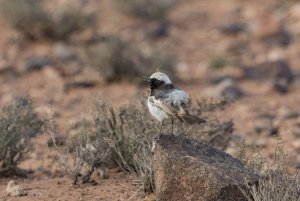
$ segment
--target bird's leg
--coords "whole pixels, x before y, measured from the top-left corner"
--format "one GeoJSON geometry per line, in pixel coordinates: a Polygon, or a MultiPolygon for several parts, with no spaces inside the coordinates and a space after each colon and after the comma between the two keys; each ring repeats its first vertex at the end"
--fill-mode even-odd
{"type": "Polygon", "coordinates": [[[162,132],[163,124],[164,120],[162,120],[160,131],[159,138],[162,134],[162,132]]]}
{"type": "Polygon", "coordinates": [[[171,118],[171,123],[172,127],[171,136],[173,136],[173,125],[174,121],[173,123],[174,120],[172,116],[171,118]]]}

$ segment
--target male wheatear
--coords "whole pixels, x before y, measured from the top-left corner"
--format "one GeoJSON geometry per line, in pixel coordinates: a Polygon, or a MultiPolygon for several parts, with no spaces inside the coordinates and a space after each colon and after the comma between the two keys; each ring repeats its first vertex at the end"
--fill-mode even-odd
{"type": "Polygon", "coordinates": [[[172,135],[173,133],[173,123],[174,117],[178,118],[181,122],[185,122],[190,124],[199,123],[203,123],[207,121],[198,117],[190,114],[188,110],[191,101],[188,94],[184,91],[174,86],[169,78],[166,74],[160,72],[156,72],[150,76],[151,77],[146,79],[149,81],[150,93],[148,97],[147,104],[150,112],[157,120],[161,121],[160,136],[162,133],[162,129],[164,120],[170,117],[172,124],[172,135]]]}

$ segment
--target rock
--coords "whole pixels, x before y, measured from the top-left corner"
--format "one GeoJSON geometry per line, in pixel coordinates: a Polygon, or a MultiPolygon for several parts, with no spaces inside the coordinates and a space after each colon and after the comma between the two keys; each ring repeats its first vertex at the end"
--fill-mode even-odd
{"type": "Polygon", "coordinates": [[[154,163],[155,181],[157,200],[160,201],[194,201],[198,200],[205,201],[238,201],[247,200],[239,189],[248,184],[255,184],[258,182],[259,176],[246,168],[241,161],[222,151],[216,149],[204,143],[201,143],[180,137],[167,135],[163,135],[160,137],[155,137],[152,150],[154,155],[154,163]]]}
{"type": "Polygon", "coordinates": [[[220,30],[223,34],[228,35],[235,35],[239,33],[244,32],[247,30],[247,27],[245,23],[241,23],[235,22],[233,23],[231,23],[221,27],[220,30]]]}
{"type": "Polygon", "coordinates": [[[300,162],[297,162],[295,167],[296,167],[297,170],[300,170],[300,162]]]}
{"type": "Polygon", "coordinates": [[[158,39],[162,37],[166,37],[168,35],[170,27],[170,23],[166,21],[164,21],[164,22],[152,24],[149,25],[145,31],[146,31],[146,36],[151,39],[158,39]]]}
{"type": "Polygon", "coordinates": [[[285,26],[286,22],[283,21],[279,19],[274,15],[270,14],[267,14],[261,18],[260,26],[257,33],[258,38],[260,39],[267,44],[270,45],[288,46],[290,43],[292,39],[291,35],[288,31],[285,26]]]}
{"type": "Polygon", "coordinates": [[[203,91],[203,94],[206,96],[216,97],[224,99],[224,97],[227,101],[231,102],[242,97],[246,95],[245,93],[237,84],[231,77],[227,77],[226,76],[218,78],[212,80],[212,82],[219,83],[215,86],[211,87],[209,87],[203,91]]]}
{"type": "Polygon", "coordinates": [[[288,31],[283,29],[284,30],[282,30],[267,37],[263,38],[264,42],[266,42],[266,43],[271,45],[275,44],[273,45],[287,46],[289,45],[292,39],[291,35],[288,31]]]}
{"type": "Polygon", "coordinates": [[[221,93],[221,96],[223,96],[227,98],[235,100],[240,98],[244,96],[245,94],[239,87],[235,86],[227,86],[226,89],[225,87],[221,93]]]}
{"type": "Polygon", "coordinates": [[[235,79],[235,77],[228,75],[217,75],[213,77],[212,76],[211,83],[214,84],[219,84],[224,81],[226,80],[230,80],[234,81],[235,79]]]}
{"type": "Polygon", "coordinates": [[[295,111],[291,111],[283,117],[286,119],[297,119],[300,115],[300,113],[295,111]]]}
{"type": "Polygon", "coordinates": [[[29,72],[30,71],[39,70],[46,66],[51,64],[52,63],[51,59],[45,56],[34,56],[36,57],[32,57],[27,60],[25,68],[26,68],[25,70],[29,72]]]}
{"type": "Polygon", "coordinates": [[[288,90],[293,81],[295,76],[294,73],[290,67],[289,63],[285,60],[279,60],[275,61],[270,61],[261,63],[256,66],[248,67],[243,67],[243,78],[254,80],[261,80],[266,81],[264,80],[269,79],[273,80],[273,88],[279,92],[284,93],[288,92],[288,90]]]}
{"type": "Polygon", "coordinates": [[[275,62],[272,64],[276,66],[275,67],[277,71],[275,76],[275,80],[274,87],[280,92],[284,93],[288,91],[288,89],[289,85],[293,82],[294,78],[294,74],[291,69],[289,65],[286,61],[282,60],[279,60],[275,62]],[[284,89],[281,87],[284,86],[284,89]]]}
{"type": "Polygon", "coordinates": [[[242,89],[237,86],[235,82],[229,79],[226,79],[217,86],[218,96],[223,97],[225,97],[234,100],[238,99],[244,96],[245,96],[245,94],[242,90],[242,89]]]}
{"type": "Polygon", "coordinates": [[[6,192],[9,196],[18,197],[22,196],[26,196],[27,194],[24,190],[20,185],[17,185],[15,181],[11,180],[11,182],[10,180],[6,188],[6,192]]]}

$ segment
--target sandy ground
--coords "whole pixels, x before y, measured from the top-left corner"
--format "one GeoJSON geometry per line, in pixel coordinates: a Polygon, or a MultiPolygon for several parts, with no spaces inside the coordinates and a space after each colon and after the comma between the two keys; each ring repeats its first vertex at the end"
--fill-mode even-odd
{"type": "MultiPolygon", "coordinates": [[[[238,66],[243,65],[253,65],[276,58],[280,58],[288,60],[292,69],[299,73],[300,54],[299,39],[300,33],[297,28],[300,24],[300,4],[295,1],[245,1],[235,0],[221,1],[215,0],[209,1],[189,0],[181,2],[170,14],[170,20],[171,24],[169,36],[156,40],[146,38],[144,31],[148,24],[131,17],[127,17],[117,12],[110,0],[100,1],[93,0],[89,8],[97,11],[99,20],[99,32],[109,34],[117,34],[123,39],[146,48],[151,44],[157,46],[174,55],[179,62],[178,72],[183,81],[175,83],[190,93],[193,100],[212,93],[214,86],[209,82],[214,75],[237,75],[241,73],[238,66]],[[278,25],[279,21],[283,21],[294,38],[288,47],[270,46],[261,41],[260,36],[278,25]],[[227,48],[232,43],[245,43],[244,53],[238,54],[239,63],[230,65],[224,69],[219,70],[209,68],[209,62],[215,55],[227,55],[227,48]],[[250,32],[227,36],[221,33],[218,28],[232,22],[247,22],[250,32]]],[[[29,57],[37,55],[53,55],[54,45],[48,42],[31,44],[17,41],[18,35],[4,21],[0,20],[1,31],[0,44],[0,69],[8,67],[19,73],[5,73],[0,75],[0,101],[1,105],[9,103],[16,97],[27,95],[31,97],[38,112],[44,115],[50,104],[56,114],[61,134],[67,136],[71,130],[69,125],[80,121],[84,118],[91,119],[94,101],[101,97],[116,107],[126,104],[131,97],[137,94],[148,94],[145,87],[126,82],[108,84],[104,82],[102,77],[91,68],[82,65],[80,74],[64,77],[51,65],[41,70],[28,73],[24,73],[24,61],[29,57]],[[68,91],[64,90],[64,84],[80,80],[96,82],[95,86],[88,88],[75,88],[68,91]]],[[[232,119],[235,125],[235,135],[246,138],[249,144],[253,143],[260,146],[265,157],[271,162],[274,155],[274,151],[280,137],[285,143],[288,154],[288,162],[291,172],[295,172],[295,167],[300,161],[300,116],[293,118],[286,118],[292,112],[300,112],[300,80],[296,80],[287,94],[282,95],[272,89],[271,80],[267,79],[259,81],[241,80],[237,83],[247,95],[229,106],[224,110],[214,113],[219,119],[224,120],[232,119]],[[270,114],[276,117],[272,124],[278,128],[278,135],[272,136],[266,133],[256,134],[255,127],[265,123],[258,117],[265,114],[270,114]]],[[[133,185],[132,178],[124,173],[112,172],[109,179],[98,180],[97,185],[86,184],[72,187],[70,179],[62,177],[58,167],[52,161],[52,153],[46,146],[47,136],[43,136],[34,141],[34,151],[19,166],[23,168],[35,170],[35,174],[27,179],[17,178],[0,179],[0,201],[31,200],[55,200],[59,201],[84,200],[122,201],[129,200],[155,200],[155,195],[143,195],[138,186],[133,185]],[[14,179],[28,192],[27,196],[14,198],[6,195],[4,191],[7,181],[14,179]]],[[[237,151],[237,145],[233,142],[227,151],[232,154],[237,151]]]]}

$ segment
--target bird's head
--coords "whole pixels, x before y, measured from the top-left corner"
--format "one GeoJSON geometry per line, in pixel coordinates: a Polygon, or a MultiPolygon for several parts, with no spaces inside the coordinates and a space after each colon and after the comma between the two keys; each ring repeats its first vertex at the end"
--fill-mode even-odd
{"type": "Polygon", "coordinates": [[[156,72],[154,73],[150,76],[150,80],[153,79],[155,79],[163,82],[167,84],[171,84],[171,80],[169,78],[165,73],[160,72],[156,72]]]}
{"type": "Polygon", "coordinates": [[[166,84],[170,84],[172,83],[168,76],[164,73],[158,72],[153,73],[149,78],[146,79],[149,81],[150,89],[154,89],[161,86],[162,85],[166,84]]]}

